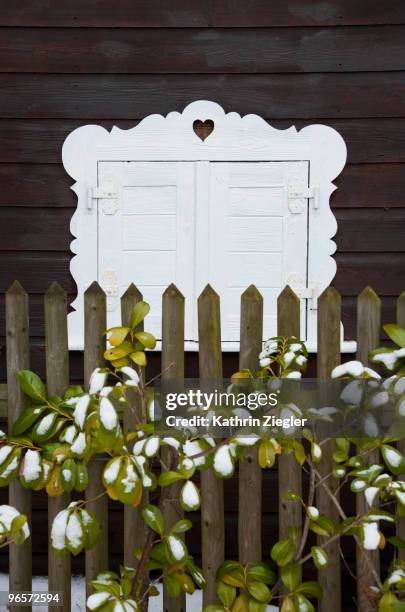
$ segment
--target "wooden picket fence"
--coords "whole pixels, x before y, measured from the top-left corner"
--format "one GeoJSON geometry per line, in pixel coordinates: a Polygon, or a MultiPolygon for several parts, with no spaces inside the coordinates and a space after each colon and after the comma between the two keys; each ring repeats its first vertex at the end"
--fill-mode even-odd
{"type": "MultiPolygon", "coordinates": [[[[7,382],[8,424],[12,424],[24,408],[26,400],[17,383],[15,374],[18,369],[29,369],[29,336],[28,295],[16,281],[6,293],[7,382]]],[[[207,582],[203,605],[216,602],[215,573],[225,555],[223,482],[209,469],[201,474],[202,507],[201,511],[202,539],[202,563],[207,582]]],[[[256,449],[249,449],[245,460],[239,465],[239,508],[238,525],[239,558],[242,563],[261,559],[262,471],[258,465],[256,449]]],[[[55,282],[46,294],[44,302],[46,338],[46,378],[50,395],[61,395],[69,383],[69,362],[67,320],[67,296],[55,282]]],[[[222,378],[222,364],[220,318],[220,297],[208,286],[198,299],[199,343],[199,368],[201,381],[222,378]]],[[[171,285],[163,294],[162,309],[162,377],[182,379],[184,375],[184,298],[175,286],[171,285]]],[[[340,343],[341,297],[331,286],[318,299],[318,339],[317,372],[319,378],[327,378],[334,367],[340,363],[340,343]]],[[[106,295],[95,281],[85,292],[84,385],[88,384],[91,371],[104,364],[106,315],[106,295]]],[[[105,496],[93,501],[103,490],[101,479],[103,461],[93,460],[89,467],[89,487],[86,493],[90,509],[96,516],[101,526],[101,536],[94,548],[86,552],[86,584],[100,571],[108,568],[108,504],[105,496]]],[[[240,368],[257,369],[257,357],[262,345],[263,297],[253,285],[241,295],[240,368]]],[[[278,472],[279,504],[278,513],[280,538],[286,537],[290,526],[297,525],[301,528],[302,515],[300,503],[283,501],[287,490],[301,491],[302,483],[300,468],[292,457],[283,455],[279,461],[278,472]]],[[[381,300],[371,288],[366,288],[358,298],[357,321],[358,358],[366,362],[368,352],[379,344],[381,325],[381,300]]],[[[329,548],[330,565],[318,575],[325,595],[319,605],[320,612],[341,612],[341,575],[339,542],[335,541],[329,548]]],[[[29,539],[24,545],[10,547],[10,591],[30,591],[32,574],[32,547],[29,539]]],[[[300,337],[300,300],[287,286],[277,299],[279,335],[300,337]]],[[[49,591],[64,591],[64,604],[59,610],[71,611],[70,590],[70,557],[57,557],[48,549],[49,591]]],[[[142,544],[145,534],[140,518],[140,508],[124,507],[124,539],[123,562],[128,565],[134,565],[133,549],[142,544]]],[[[9,503],[31,518],[31,492],[21,487],[17,480],[9,486],[9,503]]],[[[121,298],[122,323],[128,324],[133,306],[143,297],[132,284],[121,298]]],[[[69,494],[48,500],[48,530],[55,515],[69,504],[69,494]]],[[[320,511],[334,520],[338,520],[336,507],[328,496],[321,493],[316,501],[320,511]]],[[[166,519],[170,525],[182,515],[179,505],[172,501],[178,488],[176,483],[165,509],[166,519]]],[[[370,584],[370,570],[358,550],[357,557],[358,584],[370,584]]],[[[185,612],[185,600],[181,597],[173,601],[164,594],[164,612],[185,612]]],[[[363,612],[372,609],[361,585],[358,589],[358,609],[363,612]]],[[[397,322],[405,327],[405,291],[398,300],[397,322]]],[[[330,451],[325,453],[320,468],[326,478],[331,472],[332,459],[330,451]]],[[[373,552],[369,555],[378,570],[378,553],[373,552]]],[[[405,531],[402,523],[399,528],[400,536],[405,539],[405,531]]],[[[124,429],[129,429],[128,418],[124,418],[124,429]]]]}

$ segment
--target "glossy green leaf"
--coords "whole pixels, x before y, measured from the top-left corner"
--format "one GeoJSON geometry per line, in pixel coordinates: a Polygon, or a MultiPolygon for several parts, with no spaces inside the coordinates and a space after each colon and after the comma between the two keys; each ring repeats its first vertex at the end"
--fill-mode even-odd
{"type": "Polygon", "coordinates": [[[271,554],[271,558],[280,566],[284,566],[291,562],[294,557],[296,550],[294,542],[290,539],[283,539],[278,542],[272,547],[271,554]]]}
{"type": "Polygon", "coordinates": [[[383,327],[384,330],[393,342],[402,348],[405,348],[405,329],[400,326],[396,324],[385,324],[383,327]]]}
{"type": "Polygon", "coordinates": [[[33,406],[26,409],[23,412],[13,424],[11,432],[13,436],[19,436],[30,428],[39,418],[47,408],[47,406],[38,406],[33,406]]]}
{"type": "Polygon", "coordinates": [[[132,311],[131,324],[131,328],[133,329],[137,328],[139,324],[143,321],[149,312],[150,308],[149,304],[143,301],[139,301],[135,306],[132,311]]]}
{"type": "Polygon", "coordinates": [[[142,511],[142,515],[145,522],[151,529],[157,533],[162,536],[164,532],[164,518],[162,513],[158,507],[151,504],[147,504],[142,511]]]}
{"type": "Polygon", "coordinates": [[[38,375],[28,370],[19,370],[16,374],[17,379],[23,392],[35,402],[43,404],[45,401],[47,396],[46,392],[46,388],[44,384],[38,375]]]}

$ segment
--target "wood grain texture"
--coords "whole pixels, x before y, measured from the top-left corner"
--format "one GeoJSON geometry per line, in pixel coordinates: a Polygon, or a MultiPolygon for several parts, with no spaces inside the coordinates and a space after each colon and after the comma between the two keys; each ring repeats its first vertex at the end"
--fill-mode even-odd
{"type": "MultiPolygon", "coordinates": [[[[300,502],[290,501],[286,501],[285,497],[288,491],[292,491],[301,496],[302,494],[302,478],[301,467],[297,462],[293,454],[288,455],[284,453],[278,457],[279,475],[278,483],[279,497],[278,511],[279,513],[279,539],[286,539],[289,535],[289,528],[293,527],[297,527],[300,534],[302,526],[302,510],[300,502]]],[[[278,297],[277,304],[277,334],[285,337],[294,336],[300,339],[300,301],[298,297],[288,285],[278,297]]]]}
{"type": "MultiPolygon", "coordinates": [[[[61,286],[54,282],[45,295],[44,303],[46,334],[46,379],[48,395],[62,397],[69,384],[69,359],[67,321],[67,297],[61,286]]],[[[56,555],[53,551],[51,544],[48,545],[48,591],[63,592],[63,605],[55,608],[59,612],[69,612],[71,608],[71,556],[56,555]]],[[[48,497],[48,532],[50,537],[53,521],[57,514],[68,507],[70,500],[70,495],[65,493],[57,497],[48,497]]]]}
{"type": "MultiPolygon", "coordinates": [[[[374,287],[379,296],[396,296],[403,290],[404,282],[405,252],[395,253],[360,253],[356,254],[339,252],[334,256],[337,263],[337,274],[332,284],[345,296],[355,296],[368,284],[374,287]],[[386,269],[390,269],[390,275],[386,274],[386,269]]],[[[0,251],[0,292],[4,292],[13,281],[13,277],[20,278],[29,293],[37,293],[44,294],[48,287],[56,278],[69,294],[76,294],[76,288],[69,271],[70,254],[66,253],[54,252],[32,252],[24,251],[16,253],[0,251]]]]}
{"type": "MultiPolygon", "coordinates": [[[[85,551],[86,581],[86,597],[91,593],[90,581],[94,579],[99,572],[106,569],[109,565],[108,560],[108,499],[105,495],[96,501],[92,501],[106,491],[102,483],[102,475],[105,462],[100,456],[91,460],[88,465],[89,483],[85,493],[86,508],[94,514],[100,525],[100,538],[93,548],[85,551]]],[[[105,294],[97,282],[93,282],[84,295],[85,333],[84,352],[84,381],[87,390],[91,373],[98,367],[103,367],[104,363],[105,338],[103,334],[106,329],[106,298],[105,294]]]]}
{"type": "Polygon", "coordinates": [[[249,30],[238,28],[205,29],[193,28],[150,29],[60,28],[6,28],[2,34],[2,52],[0,56],[0,72],[16,73],[119,74],[226,74],[262,73],[351,72],[401,70],[405,69],[405,25],[392,26],[325,28],[303,27],[272,29],[260,27],[249,30]],[[369,53],[363,52],[366,45],[369,53]]]}
{"type": "MultiPolygon", "coordinates": [[[[184,378],[184,346],[185,314],[185,301],[184,297],[175,285],[170,285],[163,294],[162,301],[162,381],[176,381],[180,386],[184,378]]],[[[170,485],[163,510],[165,521],[166,529],[171,529],[175,523],[184,517],[184,512],[179,502],[180,492],[184,482],[180,482],[170,485]]],[[[164,587],[163,594],[163,606],[164,612],[186,612],[186,600],[184,592],[174,600],[164,587]]],[[[176,467],[177,463],[177,454],[172,447],[167,446],[162,449],[162,458],[165,465],[176,467]]]]}
{"type": "MultiPolygon", "coordinates": [[[[405,203],[405,166],[401,163],[366,163],[362,164],[348,164],[335,183],[338,188],[331,198],[332,206],[336,213],[337,208],[353,207],[378,208],[404,207],[405,203]]],[[[352,142],[349,140],[349,148],[352,142]]]]}
{"type": "MultiPolygon", "coordinates": [[[[363,363],[372,366],[368,360],[369,352],[378,346],[381,326],[381,300],[371,287],[366,287],[359,296],[357,302],[357,359],[363,363]]],[[[365,551],[357,547],[356,559],[357,563],[357,598],[359,609],[365,612],[373,612],[375,608],[375,601],[371,601],[367,595],[368,589],[373,586],[377,586],[369,568],[372,567],[380,575],[380,557],[379,550],[371,551],[365,551]]],[[[364,496],[361,494],[356,496],[356,505],[357,515],[364,515],[369,509],[364,496]]],[[[378,450],[368,451],[364,458],[366,465],[379,463],[380,457],[378,450]]],[[[372,508],[378,508],[378,503],[374,503],[372,508]]]]}
{"type": "Polygon", "coordinates": [[[393,0],[385,6],[376,0],[358,0],[354,3],[344,0],[331,0],[327,3],[308,0],[279,2],[275,0],[253,0],[247,3],[242,0],[226,0],[219,2],[212,0],[205,2],[200,1],[191,3],[186,0],[173,0],[163,3],[159,0],[118,0],[114,4],[107,0],[87,0],[84,4],[77,0],[62,0],[56,5],[49,0],[39,3],[35,0],[18,0],[12,3],[2,3],[0,7],[0,26],[6,26],[125,27],[193,27],[216,26],[235,27],[322,25],[332,26],[341,25],[405,24],[405,10],[401,0],[393,0]]]}
{"type": "MultiPolygon", "coordinates": [[[[258,448],[246,448],[242,460],[239,464],[239,490],[238,525],[239,561],[243,564],[254,561],[260,561],[262,556],[261,541],[262,503],[262,470],[258,463],[258,448]]],[[[248,369],[254,375],[258,369],[258,356],[262,349],[263,327],[263,297],[256,287],[252,285],[241,295],[240,345],[239,370],[248,369]]]]}
{"type": "MultiPolygon", "coordinates": [[[[328,379],[332,371],[340,362],[340,331],[341,309],[341,297],[334,288],[329,287],[321,295],[318,300],[318,348],[317,369],[318,379],[328,379]]],[[[318,579],[324,592],[319,605],[319,612],[341,612],[341,572],[339,548],[339,540],[335,540],[326,548],[329,558],[329,566],[318,573],[318,579]]],[[[336,524],[339,518],[336,508],[329,496],[321,488],[318,488],[317,505],[321,515],[325,515],[336,524]]],[[[322,446],[322,458],[318,465],[318,469],[323,479],[331,473],[333,463],[332,454],[334,447],[333,439],[322,446]]],[[[336,480],[329,477],[324,481],[337,496],[338,485],[336,480]]],[[[318,536],[318,540],[321,545],[325,538],[318,536]]]]}
{"type": "MultiPolygon", "coordinates": [[[[8,416],[8,426],[11,427],[28,404],[27,399],[22,392],[16,377],[16,371],[23,369],[29,369],[30,365],[29,354],[29,318],[28,295],[21,285],[16,280],[8,290],[6,294],[6,318],[7,352],[8,416]]],[[[15,592],[32,591],[32,541],[31,536],[27,541],[20,545],[13,544],[9,546],[9,590],[15,592]]],[[[24,489],[17,479],[13,479],[8,488],[9,492],[8,503],[27,517],[28,523],[31,528],[31,491],[24,489]]],[[[15,612],[23,612],[33,607],[16,606],[9,607],[15,612]]]]}
{"type": "MultiPolygon", "coordinates": [[[[135,549],[142,546],[144,543],[146,530],[142,517],[142,506],[147,503],[148,495],[144,492],[143,500],[140,506],[135,508],[128,504],[124,504],[124,539],[123,543],[124,549],[124,564],[130,567],[136,567],[136,561],[134,553],[135,549]]],[[[132,312],[135,305],[143,299],[142,294],[136,286],[131,284],[121,298],[121,317],[123,326],[129,326],[131,322],[132,312]]],[[[123,428],[125,434],[134,430],[134,426],[136,421],[136,412],[140,412],[142,408],[140,404],[139,397],[134,397],[131,407],[134,410],[126,410],[123,415],[123,428]]],[[[139,372],[140,376],[144,376],[144,372],[139,372]]],[[[143,323],[139,326],[143,329],[143,323]]],[[[132,448],[132,444],[129,444],[129,448],[132,448]]]]}
{"type": "Polygon", "coordinates": [[[48,119],[52,118],[93,119],[96,111],[99,119],[137,117],[155,113],[167,113],[177,109],[181,110],[189,103],[208,96],[228,110],[237,109],[241,114],[252,113],[281,119],[325,117],[334,118],[397,117],[403,116],[402,102],[405,94],[405,72],[365,73],[343,73],[295,74],[293,80],[289,74],[255,75],[67,75],[54,74],[36,75],[0,74],[0,113],[3,118],[48,119]]]}
{"type": "MultiPolygon", "coordinates": [[[[69,252],[72,237],[69,226],[74,210],[73,208],[57,207],[35,207],[35,214],[32,214],[30,207],[5,207],[0,207],[0,240],[1,250],[19,252],[26,250],[33,251],[69,252]],[[29,214],[30,224],[25,222],[29,214]]],[[[365,253],[378,252],[393,253],[405,251],[405,199],[403,208],[366,208],[362,209],[354,208],[338,208],[335,212],[338,225],[338,231],[335,239],[339,253],[365,253]]]]}
{"type": "MultiPolygon", "coordinates": [[[[224,490],[222,480],[216,477],[212,468],[201,472],[201,487],[202,503],[201,510],[202,522],[201,526],[202,546],[202,566],[207,585],[203,593],[203,605],[207,606],[218,602],[215,584],[215,578],[218,568],[223,561],[225,552],[224,519],[224,490]]],[[[199,361],[199,370],[201,385],[208,382],[222,379],[221,329],[220,324],[220,298],[209,284],[198,298],[199,361]]]]}
{"type": "MultiPolygon", "coordinates": [[[[0,163],[47,164],[61,164],[61,149],[65,138],[76,128],[89,123],[96,123],[110,130],[115,125],[123,130],[136,126],[143,117],[149,114],[149,110],[140,106],[131,110],[130,119],[103,119],[98,116],[98,106],[94,106],[91,115],[86,118],[66,119],[61,118],[33,120],[25,119],[0,119],[0,163]]],[[[383,171],[388,163],[405,163],[405,118],[356,118],[337,119],[326,115],[322,118],[314,114],[306,119],[299,119],[293,115],[285,119],[277,119],[265,110],[263,116],[270,124],[279,129],[286,129],[294,125],[298,130],[312,123],[324,123],[336,129],[345,140],[348,146],[348,164],[380,164],[379,169],[383,171]]],[[[363,195],[353,192],[352,197],[367,197],[371,188],[362,184],[363,195]]],[[[227,110],[239,109],[230,97],[226,101],[227,110]]],[[[164,113],[173,109],[165,107],[162,96],[159,112],[164,113]]],[[[336,181],[338,185],[347,176],[348,166],[336,181]]],[[[368,177],[371,185],[377,181],[377,177],[371,171],[368,177]]],[[[294,112],[299,114],[299,101],[295,100],[294,112]]],[[[75,194],[67,192],[71,202],[75,202],[75,194]]],[[[391,188],[397,190],[398,174],[394,174],[397,178],[391,188]]],[[[68,176],[64,175],[68,185],[72,185],[72,181],[68,176]]],[[[183,110],[180,104],[176,109],[183,110]]],[[[384,197],[391,197],[388,193],[384,197]]],[[[207,97],[209,92],[203,94],[207,97]]]]}
{"type": "Polygon", "coordinates": [[[384,208],[374,209],[365,208],[361,210],[352,207],[351,209],[338,209],[334,211],[338,225],[338,231],[335,238],[339,253],[376,253],[380,252],[389,253],[402,252],[405,248],[405,208],[398,208],[388,209],[384,208]]]}

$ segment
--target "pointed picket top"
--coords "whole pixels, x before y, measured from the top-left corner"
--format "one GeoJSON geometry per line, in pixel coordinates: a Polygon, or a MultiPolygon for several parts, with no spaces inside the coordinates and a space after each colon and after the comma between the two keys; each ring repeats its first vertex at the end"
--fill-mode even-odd
{"type": "Polygon", "coordinates": [[[300,300],[298,296],[291,287],[290,285],[286,285],[279,295],[278,296],[277,301],[283,303],[298,302],[298,304],[300,300]]]}
{"type": "Polygon", "coordinates": [[[257,303],[263,302],[263,297],[261,293],[257,288],[255,285],[252,284],[242,293],[241,298],[242,302],[246,301],[251,302],[259,302],[257,303]]]}
{"type": "Polygon", "coordinates": [[[97,281],[93,281],[89,287],[88,287],[84,293],[85,296],[89,295],[100,296],[105,296],[106,294],[97,281]]]}
{"type": "Polygon", "coordinates": [[[54,281],[50,286],[45,295],[45,300],[52,298],[55,298],[66,299],[66,293],[65,291],[58,282],[54,281]]]}
{"type": "Polygon", "coordinates": [[[214,290],[210,284],[207,284],[203,291],[201,293],[198,299],[198,300],[205,299],[211,299],[219,300],[219,294],[214,290]]]}
{"type": "Polygon", "coordinates": [[[376,304],[381,304],[381,299],[371,286],[366,286],[361,292],[358,297],[358,302],[360,303],[365,301],[369,302],[373,302],[376,304]]]}
{"type": "Polygon", "coordinates": [[[20,283],[18,282],[20,281],[15,280],[5,293],[9,296],[13,295],[18,296],[27,295],[27,293],[20,283]]]}
{"type": "Polygon", "coordinates": [[[341,296],[339,292],[332,286],[329,286],[322,292],[318,299],[318,302],[323,304],[324,303],[331,303],[336,302],[334,303],[340,304],[341,300],[341,296]]]}
{"type": "Polygon", "coordinates": [[[290,286],[286,285],[282,292],[278,295],[277,302],[277,333],[282,336],[294,336],[298,338],[300,337],[300,299],[290,286]]]}
{"type": "Polygon", "coordinates": [[[405,328],[405,289],[400,295],[398,298],[397,303],[397,324],[405,328]]]}
{"type": "Polygon", "coordinates": [[[134,302],[138,302],[143,300],[143,296],[140,290],[136,287],[134,283],[131,283],[121,297],[121,300],[133,300],[134,302]]]}
{"type": "Polygon", "coordinates": [[[171,283],[166,289],[163,294],[164,299],[165,298],[175,298],[185,300],[184,296],[174,283],[171,283]]]}

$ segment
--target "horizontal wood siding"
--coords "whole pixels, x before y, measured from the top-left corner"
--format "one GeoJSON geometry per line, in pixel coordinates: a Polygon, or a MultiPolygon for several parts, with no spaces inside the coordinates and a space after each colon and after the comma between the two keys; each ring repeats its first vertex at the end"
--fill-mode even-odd
{"type": "Polygon", "coordinates": [[[222,0],[218,2],[214,0],[169,0],[165,2],[158,0],[88,0],[62,0],[56,3],[51,0],[16,0],[11,3],[0,3],[0,26],[125,27],[236,27],[315,26],[405,24],[405,7],[402,0],[392,0],[388,3],[383,3],[379,0],[328,0],[327,2],[310,0],[288,0],[281,2],[274,0],[222,0]]]}
{"type": "MultiPolygon", "coordinates": [[[[338,189],[331,197],[338,223],[335,286],[343,294],[342,315],[347,338],[354,337],[356,325],[355,296],[369,283],[382,297],[383,322],[394,320],[394,297],[404,286],[405,245],[405,2],[399,0],[383,3],[377,0],[285,0],[226,0],[222,1],[156,0],[59,0],[17,0],[0,3],[0,209],[0,293],[17,277],[31,295],[30,307],[33,368],[44,371],[42,295],[53,280],[59,281],[72,301],[76,288],[69,272],[69,222],[77,201],[60,161],[62,142],[74,128],[90,123],[127,128],[136,125],[145,115],[180,110],[188,103],[199,98],[217,100],[228,111],[259,114],[282,130],[293,124],[298,128],[320,121],[337,129],[348,143],[348,165],[335,183],[338,189]]],[[[4,298],[0,297],[0,379],[5,373],[4,298]]],[[[78,353],[72,361],[72,377],[80,377],[82,359],[78,353]]],[[[197,373],[197,360],[191,353],[186,360],[186,373],[197,373]]],[[[237,357],[225,355],[225,369],[237,368],[237,357]]],[[[151,369],[159,370],[159,357],[155,357],[151,369]]]]}

